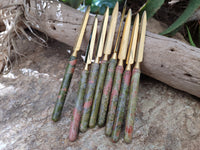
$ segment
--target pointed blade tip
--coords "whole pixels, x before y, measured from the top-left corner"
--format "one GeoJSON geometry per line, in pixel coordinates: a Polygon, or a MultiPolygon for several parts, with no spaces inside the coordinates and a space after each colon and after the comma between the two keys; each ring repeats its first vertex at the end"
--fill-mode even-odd
{"type": "Polygon", "coordinates": [[[108,56],[111,52],[112,46],[111,46],[112,44],[111,43],[113,42],[114,34],[116,26],[118,14],[119,9],[119,5],[118,1],[117,1],[113,10],[110,23],[106,38],[104,49],[104,54],[108,54],[108,56]]]}
{"type": "Polygon", "coordinates": [[[142,20],[148,21],[147,20],[147,14],[145,10],[142,15],[142,20]]]}
{"type": "Polygon", "coordinates": [[[146,12],[145,10],[142,16],[141,25],[140,29],[141,27],[140,31],[141,30],[139,34],[142,34],[140,35],[139,44],[137,50],[138,51],[137,54],[138,52],[137,56],[138,54],[136,62],[142,62],[143,60],[144,47],[145,41],[145,37],[147,22],[147,17],[146,12]]]}
{"type": "Polygon", "coordinates": [[[109,7],[106,8],[105,16],[109,15],[109,7]]]}
{"type": "Polygon", "coordinates": [[[103,22],[100,33],[99,37],[100,35],[97,48],[97,56],[95,57],[102,57],[103,53],[103,50],[106,37],[107,26],[108,22],[109,14],[109,7],[107,7],[105,14],[104,12],[104,17],[103,22]]]}
{"type": "Polygon", "coordinates": [[[116,5],[119,6],[119,2],[117,0],[116,5]]]}
{"type": "Polygon", "coordinates": [[[122,59],[122,60],[126,59],[126,57],[128,46],[129,37],[131,24],[131,17],[132,13],[131,9],[129,9],[128,14],[126,18],[126,19],[123,31],[121,42],[118,56],[118,59],[122,59]]]}
{"type": "Polygon", "coordinates": [[[132,10],[130,9],[129,8],[127,18],[130,14],[131,17],[132,13],[132,10]]]}
{"type": "Polygon", "coordinates": [[[86,12],[87,13],[89,13],[91,8],[92,7],[88,6],[86,12]]]}
{"type": "Polygon", "coordinates": [[[88,55],[86,59],[86,64],[91,64],[93,54],[94,50],[94,44],[96,37],[97,27],[98,23],[98,19],[96,16],[95,18],[92,30],[92,35],[90,43],[90,46],[88,51],[88,55]]]}
{"type": "Polygon", "coordinates": [[[113,12],[116,11],[118,12],[119,8],[119,2],[117,1],[113,10],[113,12]]]}
{"type": "Polygon", "coordinates": [[[132,30],[130,43],[129,45],[129,49],[126,61],[126,64],[133,64],[134,62],[135,57],[136,53],[136,45],[138,37],[139,23],[139,15],[137,12],[137,15],[136,15],[132,30]]]}
{"type": "Polygon", "coordinates": [[[80,32],[76,40],[76,42],[73,48],[75,53],[73,54],[76,55],[77,55],[76,51],[77,53],[80,49],[80,48],[82,41],[85,31],[89,17],[90,10],[90,6],[89,5],[84,15],[80,30],[80,32]]]}

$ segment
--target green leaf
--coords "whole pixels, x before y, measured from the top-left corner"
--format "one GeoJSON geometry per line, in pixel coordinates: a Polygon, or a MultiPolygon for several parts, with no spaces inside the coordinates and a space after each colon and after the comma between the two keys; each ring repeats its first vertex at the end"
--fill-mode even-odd
{"type": "Polygon", "coordinates": [[[195,47],[196,47],[195,43],[194,43],[190,32],[188,26],[186,26],[187,31],[190,44],[195,47]]]}
{"type": "Polygon", "coordinates": [[[190,0],[188,5],[186,9],[185,9],[183,13],[170,27],[160,34],[163,35],[168,34],[170,33],[185,23],[190,16],[192,16],[192,15],[195,11],[196,9],[200,7],[200,0],[190,0]]]}
{"type": "Polygon", "coordinates": [[[92,4],[92,0],[85,0],[85,5],[91,5],[92,4]]]}
{"type": "Polygon", "coordinates": [[[78,8],[82,2],[84,0],[59,0],[74,8],[78,8]]]}
{"type": "Polygon", "coordinates": [[[163,4],[165,0],[147,0],[147,1],[140,9],[140,14],[143,14],[143,10],[144,12],[146,9],[147,15],[147,19],[151,18],[158,10],[159,8],[160,10],[160,8],[163,4]]]}
{"type": "Polygon", "coordinates": [[[106,7],[109,7],[109,11],[110,9],[109,13],[112,14],[112,11],[117,1],[119,1],[120,4],[121,2],[122,4],[123,0],[92,0],[91,8],[91,12],[95,14],[99,14],[103,15],[105,13],[106,7]]]}

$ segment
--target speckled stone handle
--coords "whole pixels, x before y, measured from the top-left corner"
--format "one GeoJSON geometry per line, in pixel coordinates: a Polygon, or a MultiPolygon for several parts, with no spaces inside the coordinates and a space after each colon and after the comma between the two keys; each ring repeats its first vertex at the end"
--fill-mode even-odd
{"type": "Polygon", "coordinates": [[[78,93],[75,107],[73,111],[73,115],[70,128],[69,136],[69,140],[71,141],[75,141],[77,139],[78,133],[80,122],[80,121],[82,110],[83,105],[84,101],[84,97],[87,84],[87,82],[89,71],[87,70],[83,70],[81,75],[81,79],[80,81],[78,93]]]}
{"type": "Polygon", "coordinates": [[[87,130],[89,122],[90,116],[93,100],[96,84],[98,76],[99,64],[95,63],[93,64],[92,64],[90,73],[88,81],[85,95],[84,99],[84,103],[83,112],[81,120],[80,129],[81,132],[85,132],[87,130]]]}
{"type": "Polygon", "coordinates": [[[72,55],[69,59],[68,65],[67,65],[63,80],[61,86],[58,96],[57,101],[55,105],[54,110],[52,116],[52,120],[56,122],[57,121],[60,119],[61,115],[65,100],[68,89],[70,85],[71,80],[75,69],[76,61],[77,63],[77,58],[73,56],[72,55]]]}
{"type": "Polygon", "coordinates": [[[109,62],[109,63],[106,76],[104,84],[103,92],[101,100],[99,113],[98,120],[98,126],[101,127],[105,124],[106,117],[108,106],[110,95],[112,87],[113,79],[115,71],[116,66],[117,64],[117,60],[115,59],[111,59],[109,62]]]}
{"type": "Polygon", "coordinates": [[[113,142],[117,142],[119,139],[120,134],[121,130],[121,128],[124,118],[125,110],[125,106],[127,97],[129,90],[129,86],[131,75],[131,71],[128,71],[128,70],[124,72],[123,77],[123,78],[120,91],[119,99],[116,112],[115,119],[113,127],[112,136],[112,140],[113,142]]]}
{"type": "Polygon", "coordinates": [[[108,61],[102,61],[100,67],[97,83],[95,92],[94,99],[93,103],[92,108],[90,119],[89,126],[90,128],[95,127],[98,115],[100,103],[101,98],[104,84],[106,73],[108,65],[108,61]]]}
{"type": "Polygon", "coordinates": [[[135,115],[137,100],[138,91],[139,87],[140,75],[140,70],[138,69],[133,69],[132,74],[130,89],[129,100],[127,114],[126,118],[125,131],[125,135],[124,139],[126,143],[130,143],[132,140],[133,129],[134,123],[135,115]]]}
{"type": "Polygon", "coordinates": [[[117,109],[118,98],[120,90],[121,82],[124,69],[123,66],[117,66],[116,68],[115,75],[113,83],[111,95],[110,100],[108,113],[107,117],[105,133],[108,136],[110,136],[112,132],[112,129],[115,115],[116,107],[117,109]]]}

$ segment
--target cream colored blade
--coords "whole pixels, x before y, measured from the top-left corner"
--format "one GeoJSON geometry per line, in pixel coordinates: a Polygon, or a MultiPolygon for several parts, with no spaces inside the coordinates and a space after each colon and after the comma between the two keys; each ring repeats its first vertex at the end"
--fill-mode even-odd
{"type": "Polygon", "coordinates": [[[90,6],[89,6],[86,11],[84,17],[84,19],[81,26],[79,35],[76,42],[74,46],[74,54],[76,54],[76,52],[80,50],[80,48],[82,41],[84,35],[85,29],[87,25],[88,20],[90,11],[90,6]]]}
{"type": "Polygon", "coordinates": [[[131,17],[132,13],[130,8],[128,12],[128,13],[124,27],[122,38],[119,52],[118,57],[118,59],[123,60],[125,60],[126,57],[128,44],[129,40],[129,36],[131,24],[131,17]]]}
{"type": "Polygon", "coordinates": [[[134,62],[135,55],[136,49],[137,39],[138,35],[139,23],[139,14],[137,14],[135,18],[134,25],[133,25],[131,38],[128,52],[126,62],[126,64],[133,64],[134,62]]]}
{"type": "Polygon", "coordinates": [[[97,27],[98,21],[97,17],[95,17],[95,21],[94,22],[92,34],[91,41],[89,48],[88,57],[86,63],[86,65],[91,64],[93,55],[94,48],[96,36],[97,31],[97,27]]]}
{"type": "Polygon", "coordinates": [[[116,41],[115,45],[114,52],[117,53],[119,46],[121,34],[123,32],[121,32],[123,28],[122,29],[123,25],[123,22],[126,10],[126,6],[127,0],[126,0],[124,5],[122,13],[119,27],[116,41]]]}
{"type": "Polygon", "coordinates": [[[137,46],[137,53],[136,62],[142,62],[143,60],[143,53],[144,49],[145,35],[146,31],[147,19],[146,12],[145,10],[142,16],[140,27],[139,32],[137,46]]]}
{"type": "Polygon", "coordinates": [[[119,5],[118,1],[115,5],[115,7],[114,7],[110,23],[109,29],[107,34],[106,41],[104,49],[104,54],[110,55],[109,54],[111,53],[113,41],[114,39],[115,31],[118,15],[119,5]]]}
{"type": "Polygon", "coordinates": [[[100,57],[98,58],[102,57],[104,45],[105,38],[106,34],[108,21],[109,13],[109,9],[108,6],[104,15],[104,18],[103,23],[101,29],[100,38],[98,42],[98,46],[97,55],[96,57],[100,57]]]}

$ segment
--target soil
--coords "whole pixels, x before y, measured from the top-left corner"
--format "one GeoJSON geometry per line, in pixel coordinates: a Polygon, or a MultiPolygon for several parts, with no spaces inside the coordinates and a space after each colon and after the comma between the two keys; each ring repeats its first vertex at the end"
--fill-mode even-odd
{"type": "Polygon", "coordinates": [[[143,75],[142,75],[140,84],[134,130],[133,140],[131,144],[125,144],[123,139],[124,133],[124,128],[119,142],[115,144],[111,142],[110,138],[105,136],[104,132],[105,128],[96,127],[87,131],[86,133],[80,134],[77,142],[69,142],[68,138],[69,132],[69,127],[72,115],[72,110],[75,103],[81,71],[84,67],[84,63],[81,57],[82,52],[79,52],[78,61],[65,104],[61,120],[55,123],[51,120],[51,116],[54,106],[64,73],[65,67],[70,54],[68,52],[71,48],[64,44],[58,42],[54,40],[50,40],[47,47],[43,47],[24,39],[18,43],[19,51],[25,57],[18,58],[18,63],[13,63],[12,70],[9,74],[0,76],[0,150],[28,150],[37,149],[46,150],[50,149],[54,150],[91,150],[95,149],[104,150],[122,150],[120,149],[129,150],[165,150],[199,150],[200,144],[200,99],[180,91],[174,89],[158,81],[143,75]]]}

